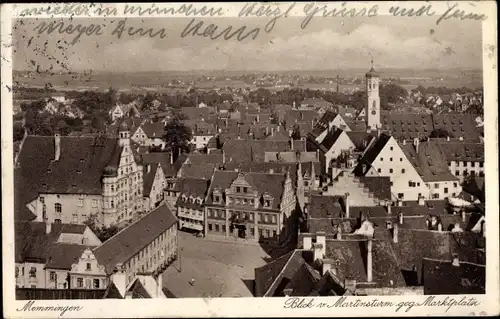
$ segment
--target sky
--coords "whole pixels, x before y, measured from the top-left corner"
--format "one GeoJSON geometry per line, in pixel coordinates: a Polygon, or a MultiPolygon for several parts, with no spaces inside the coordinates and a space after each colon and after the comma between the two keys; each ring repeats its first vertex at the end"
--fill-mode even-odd
{"type": "MultiPolygon", "coordinates": [[[[268,34],[263,29],[269,19],[251,18],[242,19],[228,18],[217,18],[216,23],[220,30],[232,25],[235,29],[246,25],[249,31],[256,26],[261,29],[255,41],[249,37],[242,41],[221,39],[213,40],[198,36],[179,36],[192,18],[132,18],[125,21],[126,27],[160,30],[165,28],[166,38],[123,34],[120,39],[112,34],[121,19],[89,18],[59,19],[31,19],[15,20],[13,32],[14,56],[14,70],[45,70],[49,69],[81,72],[86,70],[110,72],[181,71],[197,70],[204,71],[216,70],[255,71],[304,70],[327,70],[361,68],[369,68],[371,54],[375,68],[449,69],[454,68],[472,69],[482,67],[482,48],[481,23],[476,21],[447,21],[437,26],[434,19],[426,18],[413,19],[378,16],[370,18],[314,18],[304,30],[300,26],[304,18],[290,17],[278,20],[274,29],[268,34]],[[33,29],[40,23],[53,21],[85,26],[100,24],[103,30],[103,35],[82,35],[76,44],[70,44],[77,34],[39,33],[33,29]]],[[[215,20],[195,19],[204,22],[203,29],[215,20]]]]}

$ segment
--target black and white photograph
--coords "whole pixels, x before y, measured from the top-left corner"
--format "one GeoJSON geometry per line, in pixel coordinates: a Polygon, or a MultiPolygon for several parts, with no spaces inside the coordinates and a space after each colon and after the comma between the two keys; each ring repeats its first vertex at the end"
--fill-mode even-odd
{"type": "MultiPolygon", "coordinates": [[[[2,52],[2,68],[10,67],[8,83],[2,70],[2,109],[2,169],[4,249],[4,282],[15,295],[14,317],[56,315],[35,306],[56,300],[82,305],[96,300],[214,298],[275,298],[278,308],[353,307],[367,315],[372,307],[389,307],[388,312],[412,310],[414,315],[438,305],[437,313],[471,314],[487,294],[487,282],[498,288],[498,109],[496,78],[496,14],[484,8],[496,8],[489,1],[449,2],[278,3],[90,4],[10,5],[9,57],[2,52]],[[415,304],[398,305],[390,296],[415,300],[415,304]],[[12,271],[5,271],[6,258],[12,271]]],[[[498,294],[493,304],[480,304],[498,315],[498,294]]],[[[2,11],[2,51],[6,40],[2,11]]],[[[69,309],[64,316],[84,316],[69,309]]]]}

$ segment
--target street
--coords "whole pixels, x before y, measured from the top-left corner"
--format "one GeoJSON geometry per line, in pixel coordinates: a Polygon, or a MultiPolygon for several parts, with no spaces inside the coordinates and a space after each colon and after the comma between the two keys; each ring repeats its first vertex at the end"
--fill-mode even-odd
{"type": "Polygon", "coordinates": [[[270,258],[259,245],[247,245],[223,242],[215,242],[179,231],[179,243],[182,250],[180,260],[175,261],[163,274],[163,285],[178,298],[195,297],[252,297],[254,269],[265,264],[264,258],[270,258]],[[179,265],[181,270],[179,273],[179,265]]]}

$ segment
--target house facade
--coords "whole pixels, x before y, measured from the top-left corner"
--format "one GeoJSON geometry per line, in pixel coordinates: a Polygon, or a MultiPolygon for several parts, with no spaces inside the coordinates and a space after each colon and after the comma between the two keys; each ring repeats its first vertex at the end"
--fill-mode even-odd
{"type": "Polygon", "coordinates": [[[104,136],[92,137],[62,137],[57,134],[53,137],[39,136],[27,136],[20,151],[15,168],[16,179],[15,186],[17,211],[27,208],[35,217],[36,221],[42,221],[46,218],[51,222],[80,223],[93,214],[98,215],[98,222],[104,225],[109,225],[131,220],[135,213],[142,211],[143,174],[140,159],[130,146],[128,127],[122,122],[119,133],[119,138],[108,138],[104,136]]]}
{"type": "Polygon", "coordinates": [[[76,287],[80,289],[105,289],[107,284],[106,279],[97,264],[91,261],[92,257],[91,249],[102,243],[97,237],[87,226],[80,224],[51,223],[47,220],[43,222],[36,222],[20,221],[15,223],[15,269],[16,287],[23,288],[68,289],[76,287]]]}
{"type": "Polygon", "coordinates": [[[155,208],[163,201],[164,197],[164,189],[166,186],[166,179],[162,167],[160,163],[151,163],[143,165],[144,187],[144,211],[146,212],[150,211],[155,208]]]}
{"type": "Polygon", "coordinates": [[[121,231],[93,250],[93,252],[99,264],[103,265],[107,278],[116,285],[125,287],[135,279],[138,274],[149,273],[156,276],[160,274],[175,260],[178,253],[177,238],[177,219],[165,204],[163,204],[121,231]],[[116,273],[123,274],[123,276],[112,276],[116,273]]]}
{"type": "Polygon", "coordinates": [[[227,238],[239,238],[263,242],[278,243],[288,240],[294,228],[294,212],[296,205],[296,199],[289,173],[281,174],[259,173],[244,173],[232,171],[215,171],[205,203],[205,236],[214,234],[223,236],[227,238]]]}

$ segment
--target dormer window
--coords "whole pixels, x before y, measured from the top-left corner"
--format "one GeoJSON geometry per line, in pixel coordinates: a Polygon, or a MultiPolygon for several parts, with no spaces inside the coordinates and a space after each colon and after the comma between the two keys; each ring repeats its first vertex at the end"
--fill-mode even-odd
{"type": "Polygon", "coordinates": [[[240,187],[236,187],[236,192],[239,193],[241,192],[241,188],[240,187]]]}
{"type": "Polygon", "coordinates": [[[214,195],[214,201],[215,203],[219,203],[220,201],[220,195],[214,195]]]}
{"type": "Polygon", "coordinates": [[[264,207],[270,207],[271,201],[269,200],[264,200],[264,207]]]}

